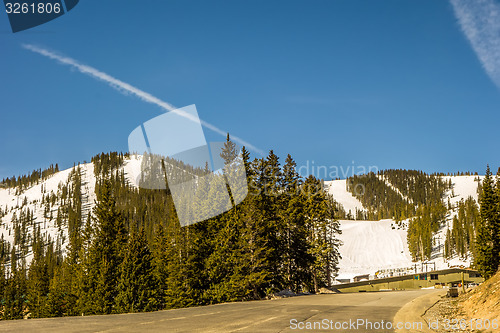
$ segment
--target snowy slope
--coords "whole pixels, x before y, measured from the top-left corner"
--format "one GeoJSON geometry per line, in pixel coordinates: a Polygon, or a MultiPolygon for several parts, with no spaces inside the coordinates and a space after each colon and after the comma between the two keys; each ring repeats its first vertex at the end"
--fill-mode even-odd
{"type": "MultiPolygon", "coordinates": [[[[341,226],[343,233],[340,237],[344,244],[340,248],[341,256],[339,278],[351,278],[356,275],[367,274],[373,275],[378,272],[378,276],[397,275],[412,271],[415,267],[408,250],[405,227],[408,223],[403,223],[401,229],[392,220],[370,221],[347,221],[341,221],[341,226]]],[[[44,216],[45,205],[42,204],[42,196],[52,193],[57,195],[60,191],[60,187],[66,184],[73,168],[56,173],[40,184],[35,185],[18,195],[14,194],[16,190],[0,188],[0,206],[4,211],[7,207],[7,214],[0,219],[0,235],[12,244],[14,237],[12,218],[15,214],[19,217],[21,210],[28,208],[34,213],[34,224],[40,227],[44,237],[61,242],[61,247],[64,252],[68,241],[66,226],[59,228],[55,225],[55,218],[58,208],[57,204],[51,208],[53,218],[44,216]],[[21,207],[26,200],[27,205],[21,207]]],[[[442,178],[447,181],[451,179],[453,186],[453,190],[448,192],[443,200],[447,204],[449,199],[452,206],[456,206],[457,202],[470,196],[477,200],[477,176],[455,176],[442,178]]],[[[338,203],[342,205],[347,213],[355,214],[356,209],[365,210],[359,200],[346,190],[346,180],[325,181],[325,187],[338,203]]],[[[82,177],[82,213],[84,220],[93,207],[96,198],[94,168],[92,163],[80,165],[82,177]]],[[[444,244],[447,229],[452,227],[452,218],[456,213],[456,208],[448,213],[447,222],[435,236],[436,247],[433,252],[433,261],[438,269],[456,265],[469,266],[470,260],[463,258],[456,258],[446,261],[443,257],[440,245],[444,244]]],[[[137,186],[136,180],[140,173],[142,155],[131,155],[124,163],[122,168],[130,185],[137,186]]],[[[33,226],[28,226],[28,233],[33,233],[33,226]]],[[[26,260],[30,262],[32,254],[28,253],[26,260]]]]}
{"type": "Polygon", "coordinates": [[[357,275],[368,274],[374,274],[378,271],[391,269],[404,268],[408,268],[413,265],[406,241],[407,234],[406,230],[398,229],[395,223],[389,219],[377,221],[354,221],[344,220],[340,221],[341,225],[342,233],[339,237],[343,244],[340,248],[340,252],[342,257],[339,264],[340,269],[338,278],[345,279],[350,279],[357,275]],[[391,228],[395,225],[395,229],[391,228]]]}
{"type": "Polygon", "coordinates": [[[346,213],[350,212],[353,217],[356,213],[356,209],[365,211],[366,210],[363,206],[361,202],[349,192],[347,191],[346,186],[346,179],[342,180],[324,181],[327,190],[334,198],[337,202],[343,206],[346,213]]]}
{"type": "Polygon", "coordinates": [[[135,155],[131,155],[129,159],[125,159],[124,162],[123,168],[125,172],[125,176],[128,181],[130,185],[137,187],[138,187],[138,183],[137,180],[140,175],[141,171],[142,155],[137,155],[133,154],[135,155]]]}
{"type": "MultiPolygon", "coordinates": [[[[59,227],[55,224],[60,200],[56,200],[56,204],[50,207],[50,211],[46,214],[46,204],[42,203],[42,198],[53,194],[60,199],[63,187],[72,183],[70,177],[74,168],[69,169],[60,171],[52,175],[44,181],[34,185],[17,195],[15,188],[0,188],[0,206],[2,210],[8,212],[2,217],[0,214],[0,237],[2,237],[12,245],[14,242],[14,229],[13,216],[20,217],[21,211],[25,212],[28,210],[33,213],[33,223],[27,223],[27,229],[28,237],[32,237],[35,227],[40,227],[42,236],[48,241],[49,238],[57,244],[59,243],[62,251],[64,252],[68,243],[67,221],[63,221],[63,225],[59,227]]],[[[80,169],[82,186],[81,190],[82,194],[82,222],[86,223],[88,214],[92,212],[96,199],[95,186],[96,188],[96,178],[94,174],[94,163],[86,163],[75,166],[80,169]]],[[[133,155],[125,159],[123,165],[119,171],[123,170],[127,181],[132,186],[138,187],[137,179],[141,171],[142,155],[133,155]]],[[[28,249],[28,253],[25,257],[28,265],[32,259],[31,249],[28,249]]],[[[22,255],[19,251],[18,255],[22,255]]]]}
{"type": "MultiPolygon", "coordinates": [[[[63,225],[60,229],[56,225],[56,218],[59,205],[58,203],[51,207],[49,214],[45,217],[45,204],[42,204],[42,197],[52,193],[59,197],[61,193],[61,188],[70,183],[70,176],[74,168],[70,168],[56,173],[52,175],[44,181],[34,185],[16,196],[16,189],[0,188],[0,206],[3,211],[7,210],[6,215],[0,218],[0,235],[12,245],[14,242],[14,227],[12,219],[15,214],[18,218],[22,211],[30,210],[34,216],[34,225],[39,226],[43,237],[60,243],[62,251],[65,251],[68,241],[67,226],[63,225]],[[28,204],[23,205],[24,201],[28,204]]],[[[94,166],[92,162],[78,165],[80,169],[82,185],[82,213],[83,223],[85,223],[88,215],[92,210],[96,199],[95,186],[96,188],[96,178],[94,174],[94,166]]],[[[137,186],[136,180],[140,173],[142,159],[142,155],[133,155],[124,161],[122,168],[130,185],[137,186]]],[[[26,257],[27,264],[31,261],[32,257],[31,248],[26,257]]],[[[34,230],[33,226],[28,224],[28,232],[31,236],[34,230]]]]}
{"type": "MultiPolygon", "coordinates": [[[[52,241],[60,242],[62,251],[64,251],[68,243],[68,238],[66,226],[56,227],[56,217],[59,206],[57,203],[50,208],[49,216],[45,216],[45,206],[42,202],[42,197],[52,194],[59,195],[62,186],[67,185],[73,168],[71,168],[54,174],[44,181],[29,188],[23,192],[17,195],[15,189],[8,189],[0,188],[0,206],[4,211],[7,210],[7,214],[0,219],[0,235],[12,245],[14,242],[14,226],[12,220],[15,214],[19,218],[22,211],[30,210],[33,214],[33,226],[28,222],[28,234],[32,235],[34,230],[34,226],[40,227],[42,236],[46,239],[50,238],[52,241]],[[24,201],[28,204],[23,205],[24,201]]],[[[85,220],[87,214],[91,209],[95,199],[95,177],[93,171],[94,165],[91,163],[80,165],[82,180],[82,212],[85,220]]],[[[33,257],[30,249],[26,257],[26,262],[29,263],[33,257]]]]}
{"type": "Polygon", "coordinates": [[[458,213],[457,205],[461,200],[465,200],[469,197],[471,197],[478,202],[478,195],[477,191],[478,185],[478,178],[481,182],[484,178],[484,176],[446,176],[442,179],[448,182],[451,178],[452,184],[452,190],[448,191],[443,201],[446,205],[450,201],[452,207],[446,219],[446,222],[434,236],[434,240],[437,244],[437,248],[433,252],[434,259],[440,267],[462,266],[469,267],[471,264],[471,257],[465,258],[454,257],[449,260],[445,260],[443,257],[443,248],[446,238],[447,230],[453,228],[453,219],[458,213]]]}
{"type": "MultiPolygon", "coordinates": [[[[393,220],[369,221],[352,221],[344,220],[340,221],[343,234],[338,237],[344,242],[339,250],[342,257],[339,263],[339,272],[338,279],[351,279],[355,276],[369,274],[373,276],[378,273],[378,277],[418,272],[433,269],[442,269],[454,266],[462,266],[469,267],[471,263],[471,258],[460,258],[456,256],[447,261],[443,256],[443,248],[447,230],[452,227],[452,221],[457,212],[456,206],[458,202],[471,196],[477,201],[478,197],[477,190],[478,184],[477,177],[482,180],[485,176],[447,176],[442,179],[446,181],[452,180],[452,190],[448,191],[443,201],[447,204],[449,200],[453,207],[447,217],[446,222],[434,236],[435,246],[432,253],[432,259],[427,267],[420,262],[414,263],[408,250],[406,225],[408,224],[403,222],[401,230],[393,220]]],[[[362,206],[358,200],[350,195],[345,189],[345,181],[326,182],[329,193],[347,210],[362,206]]]]}
{"type": "Polygon", "coordinates": [[[466,199],[471,195],[477,202],[478,198],[477,188],[478,186],[477,177],[482,181],[484,178],[484,176],[446,176],[441,178],[445,181],[449,181],[451,178],[453,185],[453,190],[446,194],[450,197],[451,204],[455,204],[462,199],[466,199]],[[455,196],[452,196],[452,191],[455,196]]]}

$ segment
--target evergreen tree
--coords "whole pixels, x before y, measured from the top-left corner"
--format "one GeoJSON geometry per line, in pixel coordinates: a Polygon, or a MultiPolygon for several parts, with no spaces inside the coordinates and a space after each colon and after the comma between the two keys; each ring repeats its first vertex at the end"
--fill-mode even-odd
{"type": "Polygon", "coordinates": [[[224,161],[226,165],[229,164],[237,157],[238,153],[236,148],[236,144],[231,141],[230,137],[228,132],[224,145],[220,154],[221,157],[224,161]]]}
{"type": "Polygon", "coordinates": [[[23,262],[19,267],[15,246],[13,246],[11,253],[11,274],[6,283],[4,298],[5,300],[4,306],[3,319],[19,319],[23,318],[25,308],[26,290],[26,277],[25,268],[23,262]]]}
{"type": "Polygon", "coordinates": [[[48,266],[44,259],[43,247],[34,246],[34,256],[29,269],[28,274],[28,307],[32,318],[38,318],[43,317],[47,314],[45,310],[47,295],[49,291],[49,283],[48,266]]]}
{"type": "Polygon", "coordinates": [[[340,233],[340,227],[338,223],[335,219],[332,202],[327,199],[327,194],[323,189],[320,181],[313,176],[309,176],[304,183],[302,195],[304,196],[305,204],[305,216],[307,221],[308,229],[309,253],[312,259],[309,265],[309,271],[311,275],[311,282],[310,287],[314,292],[318,292],[320,287],[325,286],[331,286],[331,282],[338,269],[337,265],[339,257],[338,250],[340,243],[335,240],[335,234],[340,233]]]}
{"type": "Polygon", "coordinates": [[[166,234],[163,224],[159,224],[156,228],[156,232],[153,244],[152,258],[154,278],[158,286],[157,291],[158,308],[165,308],[165,292],[168,286],[168,263],[169,259],[168,254],[169,241],[166,234]]]}
{"type": "Polygon", "coordinates": [[[486,279],[494,275],[498,269],[499,264],[498,241],[498,220],[499,216],[498,211],[498,198],[495,192],[495,187],[489,166],[487,166],[486,174],[482,184],[482,191],[480,201],[480,224],[479,222],[476,243],[476,251],[477,255],[475,259],[475,264],[477,268],[486,279]]]}
{"type": "Polygon", "coordinates": [[[116,287],[119,279],[119,272],[118,268],[123,258],[123,249],[126,242],[126,232],[122,216],[116,209],[116,202],[112,194],[111,183],[109,180],[105,180],[100,188],[99,200],[95,208],[95,219],[96,227],[95,238],[92,243],[89,255],[90,257],[90,269],[89,273],[90,283],[90,289],[94,289],[93,305],[91,311],[95,313],[112,313],[113,307],[117,293],[116,287]]]}
{"type": "Polygon", "coordinates": [[[118,287],[118,293],[116,298],[117,308],[117,312],[134,312],[151,311],[157,308],[157,284],[152,263],[152,254],[149,248],[147,240],[143,228],[138,231],[133,229],[127,245],[127,248],[121,268],[120,277],[118,287]]]}

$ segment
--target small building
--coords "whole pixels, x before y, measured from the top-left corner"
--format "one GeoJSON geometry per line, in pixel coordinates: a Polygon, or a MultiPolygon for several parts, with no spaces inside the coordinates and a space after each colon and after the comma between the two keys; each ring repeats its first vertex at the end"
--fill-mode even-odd
{"type": "Polygon", "coordinates": [[[364,280],[367,281],[369,280],[369,274],[365,274],[367,275],[362,275],[356,276],[353,278],[353,282],[359,282],[364,280]]]}
{"type": "Polygon", "coordinates": [[[456,268],[439,270],[423,273],[389,277],[368,280],[369,275],[360,275],[353,278],[354,282],[336,285],[336,289],[342,292],[377,291],[382,290],[401,290],[448,286],[452,287],[461,284],[475,284],[482,283],[484,280],[478,272],[470,269],[456,268]]]}

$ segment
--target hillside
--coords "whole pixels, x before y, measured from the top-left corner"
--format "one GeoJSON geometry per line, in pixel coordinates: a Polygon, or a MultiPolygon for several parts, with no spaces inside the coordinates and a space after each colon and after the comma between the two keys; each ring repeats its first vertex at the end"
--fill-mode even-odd
{"type": "MultiPolygon", "coordinates": [[[[228,138],[220,152],[227,162],[222,173],[213,171],[209,182],[204,179],[211,169],[189,167],[182,162],[147,154],[141,156],[113,153],[95,155],[90,162],[60,172],[57,167],[48,170],[36,170],[29,175],[4,179],[0,191],[0,287],[0,319],[20,319],[28,313],[31,318],[148,311],[264,298],[273,293],[286,289],[296,293],[315,292],[330,285],[337,270],[340,225],[335,218],[335,202],[322,189],[322,181],[312,176],[304,179],[297,173],[295,160],[289,155],[282,165],[272,150],[266,158],[251,159],[244,149],[240,159],[233,143],[228,138]],[[194,224],[182,225],[174,195],[175,186],[188,177],[197,181],[189,183],[191,196],[179,203],[188,205],[186,211],[196,217],[216,205],[224,203],[216,186],[231,180],[232,170],[246,165],[249,196],[234,209],[211,215],[194,224]],[[146,187],[159,184],[163,187],[146,187]]],[[[228,191],[235,202],[238,191],[228,191]]]]}
{"type": "MultiPolygon", "coordinates": [[[[64,253],[69,242],[67,226],[64,222],[67,217],[60,210],[68,204],[68,197],[74,186],[72,177],[77,170],[81,177],[81,209],[82,223],[84,224],[95,203],[96,197],[96,176],[94,172],[94,163],[84,163],[68,169],[60,171],[52,175],[47,179],[31,186],[24,191],[19,192],[14,188],[0,188],[0,206],[4,213],[0,217],[0,234],[3,241],[13,245],[16,234],[13,219],[22,223],[26,217],[30,220],[25,223],[26,228],[23,232],[28,240],[33,238],[34,229],[39,227],[43,238],[46,243],[53,241],[58,249],[64,253]],[[56,217],[61,214],[60,220],[56,217]]],[[[137,187],[136,180],[140,172],[141,157],[133,156],[124,161],[123,165],[117,170],[124,173],[129,184],[137,187]]],[[[32,261],[33,253],[31,248],[26,248],[24,252],[20,250],[18,255],[24,257],[28,263],[32,261]]]]}
{"type": "MultiPolygon", "coordinates": [[[[94,171],[94,162],[75,165],[71,168],[54,173],[46,179],[30,186],[26,190],[20,191],[16,188],[0,188],[0,204],[3,214],[0,214],[0,234],[5,242],[13,243],[14,233],[12,222],[13,217],[18,218],[25,215],[28,210],[31,216],[26,232],[32,236],[35,226],[41,227],[43,237],[59,243],[63,252],[68,242],[68,230],[61,225],[57,225],[57,215],[60,208],[67,204],[68,193],[71,193],[74,182],[72,178],[77,171],[81,177],[80,181],[81,185],[80,193],[82,202],[81,214],[84,224],[88,214],[94,206],[97,198],[96,191],[96,183],[97,177],[94,171]]],[[[133,155],[124,159],[123,163],[113,171],[123,173],[128,184],[136,188],[138,187],[137,178],[140,175],[142,156],[138,155],[133,155]]],[[[32,254],[31,250],[26,257],[29,263],[32,254]]]]}
{"type": "Polygon", "coordinates": [[[498,324],[500,321],[500,271],[497,274],[468,293],[461,296],[460,303],[460,307],[470,320],[471,319],[480,318],[484,320],[488,319],[491,321],[496,319],[498,324]]]}
{"type": "Polygon", "coordinates": [[[346,213],[353,217],[356,217],[356,211],[366,211],[361,202],[354,196],[353,196],[351,192],[347,191],[347,179],[342,179],[344,180],[325,181],[325,187],[329,194],[330,194],[334,197],[335,201],[341,205],[346,213]]]}
{"type": "MultiPolygon", "coordinates": [[[[453,231],[453,219],[460,213],[458,208],[461,201],[471,197],[477,202],[478,198],[477,188],[478,180],[484,176],[440,176],[444,184],[451,182],[451,188],[444,192],[442,200],[446,205],[450,204],[445,218],[437,232],[432,235],[433,243],[431,259],[426,261],[433,263],[427,267],[422,265],[422,261],[414,262],[409,251],[408,240],[408,219],[398,222],[393,219],[385,219],[377,221],[359,220],[341,220],[341,228],[343,232],[339,237],[343,244],[340,248],[341,258],[339,265],[339,279],[350,279],[357,275],[366,274],[384,276],[392,274],[397,275],[429,268],[441,269],[456,266],[463,266],[470,267],[472,256],[462,256],[455,254],[445,259],[445,244],[448,230],[453,231]]],[[[325,181],[326,189],[347,212],[352,212],[351,216],[355,217],[354,212],[367,210],[356,197],[347,191],[346,180],[325,181]]],[[[406,195],[397,190],[403,201],[407,199],[406,195]]],[[[388,187],[396,188],[393,184],[388,183],[388,187]]],[[[384,182],[389,182],[385,177],[384,182]]]]}
{"type": "MultiPolygon", "coordinates": [[[[57,217],[62,207],[69,203],[63,199],[63,192],[71,192],[74,183],[72,177],[78,168],[81,175],[81,214],[83,224],[96,199],[96,175],[94,171],[94,163],[85,163],[72,168],[55,173],[47,179],[32,186],[21,193],[17,193],[13,188],[0,188],[0,206],[3,212],[1,216],[0,233],[7,244],[13,244],[16,234],[13,219],[25,218],[28,214],[30,220],[23,231],[28,239],[32,238],[36,227],[40,227],[41,233],[46,242],[54,241],[58,249],[64,253],[69,241],[67,225],[59,222],[57,217]]],[[[408,219],[398,222],[392,219],[384,219],[379,221],[349,220],[341,220],[340,223],[343,234],[338,237],[344,243],[340,248],[341,259],[339,263],[339,279],[350,279],[356,275],[365,274],[384,276],[392,274],[403,274],[424,269],[421,261],[414,262],[409,251],[408,240],[408,219]]],[[[453,218],[458,215],[457,203],[470,197],[477,201],[477,176],[441,176],[443,183],[451,183],[451,188],[444,193],[443,202],[451,205],[446,217],[445,222],[433,236],[433,245],[431,257],[432,267],[443,268],[454,266],[469,266],[471,258],[455,255],[450,258],[444,258],[444,246],[448,230],[453,229],[453,218]]],[[[327,191],[352,219],[367,210],[358,199],[348,191],[347,180],[324,181],[327,191]]],[[[142,156],[133,155],[124,159],[123,163],[114,171],[118,174],[123,174],[127,184],[137,188],[137,178],[140,173],[142,156]]],[[[386,177],[380,179],[393,191],[393,195],[400,195],[402,200],[409,202],[408,193],[403,193],[386,177]]],[[[31,261],[33,253],[30,247],[19,250],[19,256],[25,257],[27,262],[31,261]]]]}
{"type": "Polygon", "coordinates": [[[374,275],[378,272],[378,277],[388,275],[392,272],[394,274],[406,273],[413,265],[411,256],[409,252],[406,239],[407,235],[406,229],[392,228],[395,224],[393,220],[388,219],[379,221],[358,221],[340,220],[342,233],[338,238],[344,243],[340,248],[340,252],[342,257],[339,263],[340,270],[339,271],[338,279],[351,279],[357,275],[369,274],[374,275]]]}

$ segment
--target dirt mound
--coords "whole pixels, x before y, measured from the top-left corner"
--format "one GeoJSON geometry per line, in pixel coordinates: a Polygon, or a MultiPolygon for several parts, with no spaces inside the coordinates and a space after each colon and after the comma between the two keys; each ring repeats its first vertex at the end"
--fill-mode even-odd
{"type": "Polygon", "coordinates": [[[496,319],[500,324],[500,271],[497,274],[482,284],[461,297],[461,309],[466,313],[469,318],[487,319],[491,320],[496,319]]]}

